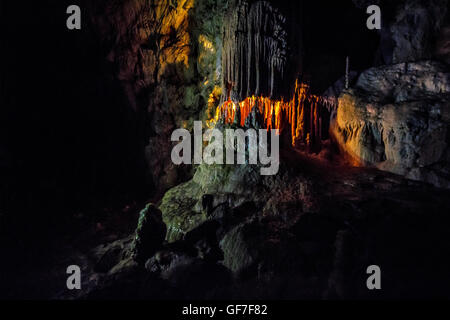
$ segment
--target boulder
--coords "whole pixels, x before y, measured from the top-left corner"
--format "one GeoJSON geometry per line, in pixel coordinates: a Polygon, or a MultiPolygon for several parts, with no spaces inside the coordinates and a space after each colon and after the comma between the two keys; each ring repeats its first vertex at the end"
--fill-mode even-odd
{"type": "Polygon", "coordinates": [[[442,28],[438,37],[436,45],[436,57],[442,61],[443,61],[450,65],[450,22],[448,22],[445,27],[442,28]]]}
{"type": "Polygon", "coordinates": [[[260,230],[258,230],[258,225],[254,223],[245,223],[237,226],[224,236],[224,237],[220,243],[220,246],[224,254],[224,265],[235,274],[240,274],[253,266],[258,260],[260,253],[260,245],[263,240],[260,230]]]}
{"type": "Polygon", "coordinates": [[[114,269],[119,265],[121,261],[125,260],[130,257],[130,249],[133,241],[133,237],[129,235],[129,237],[115,241],[111,243],[101,245],[95,248],[91,253],[95,262],[94,271],[98,273],[106,273],[114,269]]]}
{"type": "Polygon", "coordinates": [[[186,235],[207,221],[216,219],[221,220],[226,219],[228,214],[239,220],[246,218],[238,212],[240,207],[251,202],[257,210],[251,214],[272,215],[282,212],[289,216],[291,209],[300,210],[308,210],[315,205],[310,196],[310,181],[301,174],[294,173],[295,169],[286,165],[280,167],[279,173],[274,176],[260,176],[260,166],[254,165],[209,165],[203,164],[198,167],[193,179],[168,191],[164,196],[160,208],[164,221],[168,229],[166,240],[172,242],[184,239],[186,235]],[[208,207],[204,210],[205,196],[208,200],[208,207]]]}
{"type": "Polygon", "coordinates": [[[158,253],[146,262],[146,270],[167,282],[173,292],[172,294],[174,298],[183,299],[197,299],[211,293],[217,292],[230,283],[229,271],[222,266],[214,263],[209,263],[201,259],[192,257],[187,254],[180,251],[164,250],[158,253]]]}
{"type": "Polygon", "coordinates": [[[380,169],[402,175],[410,179],[428,182],[440,187],[450,187],[450,150],[449,145],[450,103],[450,73],[447,67],[437,62],[425,61],[414,63],[405,63],[369,69],[361,74],[355,86],[341,95],[336,116],[331,122],[330,133],[343,152],[354,164],[374,166],[380,169]]]}

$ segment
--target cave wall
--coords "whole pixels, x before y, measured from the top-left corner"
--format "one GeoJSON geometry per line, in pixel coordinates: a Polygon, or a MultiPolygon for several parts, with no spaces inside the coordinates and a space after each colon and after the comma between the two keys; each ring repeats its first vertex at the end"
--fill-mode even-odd
{"type": "Polygon", "coordinates": [[[194,120],[205,120],[211,118],[217,106],[227,95],[227,83],[232,83],[232,92],[235,99],[255,94],[278,97],[291,95],[295,79],[300,73],[302,65],[301,48],[301,4],[293,4],[288,1],[277,2],[255,1],[231,1],[189,0],[174,2],[163,0],[150,1],[136,0],[122,1],[99,1],[89,5],[90,21],[104,51],[104,56],[113,71],[113,77],[118,80],[131,108],[138,119],[136,130],[142,137],[141,145],[145,150],[147,169],[147,179],[153,190],[159,193],[191,177],[192,168],[184,166],[175,166],[170,159],[172,144],[168,143],[173,130],[180,127],[192,129],[194,120]]]}
{"type": "Polygon", "coordinates": [[[338,6],[332,6],[322,15],[320,4],[286,1],[225,0],[217,1],[204,0],[196,1],[188,0],[173,2],[162,0],[151,1],[135,0],[120,1],[99,1],[89,4],[90,21],[104,51],[103,55],[109,66],[137,120],[136,127],[140,148],[144,150],[147,180],[154,191],[160,193],[192,176],[193,171],[191,167],[173,165],[170,159],[172,144],[168,143],[173,129],[183,127],[191,130],[193,121],[210,119],[219,103],[230,96],[236,102],[252,95],[262,95],[274,98],[291,97],[296,78],[306,74],[305,81],[313,80],[313,85],[323,90],[344,74],[345,55],[354,53],[355,57],[352,61],[355,68],[367,68],[374,54],[371,50],[376,40],[366,32],[357,32],[357,41],[342,34],[355,29],[353,25],[365,22],[366,14],[352,16],[357,10],[352,2],[348,1],[341,11],[350,13],[343,24],[339,24],[338,6]],[[351,43],[356,41],[367,49],[356,50],[351,43]],[[315,59],[319,54],[331,56],[324,59],[315,59]],[[336,26],[330,32],[329,18],[334,18],[330,24],[336,26]],[[325,66],[334,68],[332,73],[325,70],[325,66]],[[335,38],[342,38],[343,44],[336,43],[335,38]],[[309,41],[304,42],[305,32],[309,41]],[[317,37],[316,30],[322,30],[317,37]]]}
{"type": "Polygon", "coordinates": [[[223,57],[222,61],[223,77],[222,87],[224,94],[224,98],[231,98],[236,101],[240,101],[252,95],[278,98],[288,96],[293,87],[295,77],[300,75],[302,67],[302,20],[301,3],[291,3],[283,1],[243,1],[237,0],[230,3],[229,9],[225,16],[223,30],[223,57]]]}
{"type": "Polygon", "coordinates": [[[193,121],[203,118],[208,105],[208,100],[213,102],[220,95],[221,55],[221,35],[222,17],[228,4],[226,0],[215,1],[207,0],[192,1],[188,0],[174,2],[163,0],[152,1],[134,0],[125,1],[101,1],[90,5],[91,21],[105,50],[105,58],[109,61],[127,96],[131,107],[139,116],[141,120],[137,129],[143,137],[142,146],[145,150],[145,157],[147,164],[147,179],[154,191],[161,192],[190,177],[190,169],[185,167],[177,167],[169,160],[172,146],[169,142],[173,129],[182,128],[192,129],[193,121]],[[210,94],[215,91],[215,96],[210,94]]]}
{"type": "MultiPolygon", "coordinates": [[[[190,168],[174,166],[170,160],[170,135],[173,129],[181,127],[192,128],[192,120],[208,118],[227,91],[226,82],[233,82],[232,97],[238,99],[245,95],[292,96],[283,92],[292,89],[295,77],[305,69],[318,75],[327,74],[323,87],[344,73],[344,50],[334,57],[332,50],[340,49],[330,38],[337,38],[345,44],[356,41],[361,48],[369,42],[361,42],[365,33],[355,40],[337,35],[327,23],[341,4],[318,10],[326,2],[260,1],[219,0],[177,1],[175,9],[180,18],[164,22],[160,42],[171,44],[156,56],[153,26],[148,23],[155,11],[157,18],[163,16],[161,11],[153,10],[151,3],[167,4],[173,2],[136,0],[114,1],[81,1],[84,28],[79,32],[69,32],[64,28],[68,1],[44,0],[31,6],[21,15],[20,4],[2,4],[2,46],[7,57],[2,60],[2,127],[1,166],[7,184],[1,188],[12,190],[11,184],[18,184],[17,199],[26,188],[32,202],[44,200],[43,194],[49,194],[47,203],[62,198],[61,206],[94,199],[101,204],[100,193],[104,193],[107,200],[124,193],[134,184],[136,189],[143,189],[140,179],[146,172],[151,188],[143,190],[162,191],[192,176],[190,168]],[[62,180],[67,187],[66,196],[60,197],[62,180]],[[331,64],[338,65],[330,78],[327,72],[331,64]],[[37,26],[41,26],[24,39],[16,34],[26,34],[37,26]],[[327,57],[313,60],[321,51],[327,57]],[[41,48],[30,55],[31,48],[41,48]],[[37,103],[48,107],[37,108],[37,103]],[[321,64],[328,59],[333,63],[321,64]],[[28,141],[33,135],[35,143],[28,141]]],[[[404,0],[400,1],[378,1],[384,9],[385,28],[381,32],[381,57],[379,63],[387,63],[394,60],[430,58],[448,62],[448,0],[425,1],[404,0]],[[411,36],[414,41],[409,44],[403,40],[392,46],[392,39],[406,39],[411,36]]],[[[354,4],[349,0],[338,15],[354,4]]],[[[353,26],[338,26],[334,29],[351,30],[353,26]]],[[[357,68],[368,68],[365,59],[357,68]]],[[[356,1],[362,8],[369,2],[356,1]]],[[[361,9],[361,19],[367,16],[361,9]]],[[[352,66],[357,64],[352,56],[352,66]]]]}
{"type": "MultiPolygon", "coordinates": [[[[449,188],[449,137],[450,127],[448,119],[449,110],[450,72],[448,61],[448,48],[444,47],[448,40],[447,26],[449,19],[448,1],[429,1],[408,0],[391,2],[378,1],[381,7],[392,9],[383,19],[380,44],[378,66],[364,71],[359,76],[350,90],[345,90],[339,99],[339,105],[332,119],[330,132],[343,154],[349,157],[352,163],[365,166],[372,166],[404,176],[410,179],[424,181],[439,187],[449,188]]],[[[363,6],[368,3],[364,1],[357,1],[363,6]]]]}
{"type": "Polygon", "coordinates": [[[345,154],[349,155],[355,164],[367,166],[374,166],[382,170],[393,172],[414,180],[426,181],[439,187],[450,188],[450,182],[448,176],[450,165],[450,142],[449,138],[450,126],[449,117],[450,73],[447,67],[437,62],[426,61],[406,64],[406,63],[369,69],[362,73],[353,88],[344,92],[340,98],[336,117],[332,123],[331,129],[332,135],[345,154]]]}

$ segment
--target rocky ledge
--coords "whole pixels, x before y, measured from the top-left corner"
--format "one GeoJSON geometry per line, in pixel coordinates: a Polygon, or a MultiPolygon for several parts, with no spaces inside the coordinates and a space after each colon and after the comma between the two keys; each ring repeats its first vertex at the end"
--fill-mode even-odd
{"type": "Polygon", "coordinates": [[[448,66],[433,61],[411,62],[369,69],[361,74],[354,87],[340,95],[336,117],[332,121],[330,131],[341,150],[345,154],[356,164],[374,166],[380,169],[402,175],[410,179],[423,181],[441,187],[450,188],[450,129],[450,74],[448,66]]]}
{"type": "Polygon", "coordinates": [[[261,177],[258,169],[251,166],[203,166],[198,169],[194,179],[169,191],[159,206],[149,205],[140,213],[139,225],[134,236],[95,248],[86,254],[84,271],[88,273],[81,298],[160,299],[247,299],[392,298],[423,297],[430,291],[436,296],[448,296],[448,253],[450,249],[448,238],[450,199],[448,191],[378,170],[340,166],[324,160],[297,155],[282,159],[279,176],[261,177]],[[374,264],[380,266],[383,273],[383,292],[371,292],[366,289],[367,267],[374,264]],[[163,235],[166,227],[167,232],[165,241],[163,235]]]}

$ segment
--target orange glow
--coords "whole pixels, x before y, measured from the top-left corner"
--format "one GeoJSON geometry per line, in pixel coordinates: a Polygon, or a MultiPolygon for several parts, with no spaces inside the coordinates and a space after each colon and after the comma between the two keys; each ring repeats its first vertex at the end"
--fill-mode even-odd
{"type": "Polygon", "coordinates": [[[147,16],[144,14],[141,19],[149,21],[147,25],[144,21],[145,30],[143,35],[144,39],[148,39],[151,31],[155,29],[162,36],[157,44],[161,51],[159,58],[160,65],[165,67],[167,64],[182,63],[187,67],[189,66],[190,42],[191,42],[190,35],[188,31],[189,25],[189,12],[194,6],[194,0],[180,0],[175,2],[166,0],[157,0],[152,3],[148,3],[149,7],[146,12],[147,16]]]}
{"type": "Polygon", "coordinates": [[[239,119],[236,119],[241,127],[244,127],[246,120],[255,108],[263,116],[265,127],[268,129],[282,130],[287,126],[290,130],[290,134],[292,138],[292,144],[295,145],[295,141],[299,138],[308,141],[312,136],[320,138],[321,134],[322,120],[319,113],[319,105],[329,105],[330,103],[327,98],[317,96],[309,93],[309,85],[296,81],[294,94],[290,101],[279,100],[275,100],[265,97],[258,97],[252,96],[246,98],[237,104],[229,99],[217,108],[214,118],[207,122],[208,127],[214,127],[217,122],[222,119],[226,125],[234,123],[239,107],[239,119]],[[308,127],[310,132],[305,131],[305,121],[309,118],[310,122],[308,127]],[[306,110],[305,107],[306,103],[309,106],[310,116],[305,115],[306,110]]]}

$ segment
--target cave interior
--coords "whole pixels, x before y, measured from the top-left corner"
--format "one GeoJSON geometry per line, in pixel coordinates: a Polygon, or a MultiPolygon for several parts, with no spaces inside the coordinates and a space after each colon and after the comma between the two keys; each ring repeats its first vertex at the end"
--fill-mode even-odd
{"type": "Polygon", "coordinates": [[[450,204],[450,13],[448,0],[259,1],[255,0],[80,0],[82,30],[66,29],[68,1],[39,0],[28,3],[13,1],[0,3],[0,34],[2,54],[0,61],[0,249],[3,256],[0,271],[1,297],[27,299],[355,299],[449,298],[450,241],[448,236],[450,204]],[[202,121],[205,128],[278,129],[280,136],[280,169],[275,176],[260,176],[253,165],[175,165],[171,160],[171,132],[180,127],[192,132],[194,121],[202,121]],[[65,290],[66,267],[74,263],[89,275],[78,292],[65,290]],[[366,268],[377,264],[383,271],[383,290],[366,290],[366,268]],[[366,8],[373,3],[381,7],[382,30],[368,30],[366,8]]]}

